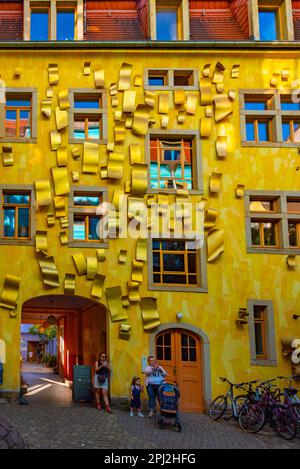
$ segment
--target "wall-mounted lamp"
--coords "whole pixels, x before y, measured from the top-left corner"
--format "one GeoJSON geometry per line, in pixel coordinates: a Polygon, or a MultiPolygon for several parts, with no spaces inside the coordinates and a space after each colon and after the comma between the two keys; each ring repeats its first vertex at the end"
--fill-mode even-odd
{"type": "Polygon", "coordinates": [[[293,319],[297,319],[300,318],[300,315],[294,314],[293,317],[293,319]]]}
{"type": "Polygon", "coordinates": [[[183,318],[183,313],[181,312],[177,312],[176,315],[177,319],[180,320],[183,318]]]}

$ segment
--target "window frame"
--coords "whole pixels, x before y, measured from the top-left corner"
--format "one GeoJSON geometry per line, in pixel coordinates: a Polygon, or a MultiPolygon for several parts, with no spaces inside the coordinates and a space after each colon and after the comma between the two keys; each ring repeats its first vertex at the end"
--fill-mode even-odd
{"type": "Polygon", "coordinates": [[[162,90],[166,91],[170,91],[178,89],[181,89],[189,91],[199,91],[199,74],[197,69],[191,68],[145,68],[144,71],[144,89],[153,91],[157,90],[158,91],[162,90]],[[174,74],[177,72],[181,73],[186,72],[191,73],[192,77],[193,85],[174,85],[174,74]],[[149,84],[149,76],[162,76],[166,77],[166,84],[157,86],[149,84]]]}
{"type": "MultiPolygon", "coordinates": [[[[44,6],[37,2],[32,1],[30,6],[30,10],[29,29],[30,41],[32,41],[31,36],[31,16],[33,11],[43,11],[47,10],[48,16],[48,41],[51,40],[51,6],[49,1],[44,2],[45,4],[44,6]],[[35,6],[34,3],[37,3],[35,6]]],[[[33,40],[36,41],[40,41],[38,40],[33,40]]]]}
{"type": "Polygon", "coordinates": [[[19,137],[10,137],[5,135],[6,106],[6,102],[4,103],[0,103],[0,142],[11,143],[37,143],[37,128],[38,96],[38,92],[36,88],[5,88],[5,99],[7,95],[16,95],[16,98],[28,97],[30,94],[31,104],[31,138],[19,137]]]}
{"type": "Polygon", "coordinates": [[[181,5],[179,4],[175,4],[178,2],[174,2],[174,5],[170,4],[170,5],[163,4],[158,0],[156,2],[156,29],[155,33],[156,37],[156,40],[161,41],[166,41],[168,40],[162,40],[157,38],[157,13],[160,12],[176,12],[176,25],[177,35],[176,39],[170,39],[169,41],[175,41],[182,40],[183,38],[183,29],[182,22],[181,5]]]}
{"type": "MultiPolygon", "coordinates": [[[[260,11],[264,12],[268,11],[275,12],[276,14],[276,28],[277,38],[275,39],[267,39],[262,42],[266,42],[270,41],[270,42],[282,40],[283,38],[283,30],[282,17],[281,13],[280,6],[275,4],[266,4],[262,3],[261,5],[259,2],[258,7],[258,28],[259,26],[259,13],[260,11]]],[[[260,37],[260,33],[259,31],[259,35],[260,37]]]]}
{"type": "Polygon", "coordinates": [[[35,191],[33,185],[18,185],[2,184],[0,187],[1,213],[0,216],[0,245],[31,245],[29,246],[35,245],[36,224],[35,219],[35,191]],[[29,230],[30,236],[27,238],[12,238],[3,236],[4,208],[4,194],[10,192],[8,193],[17,194],[26,193],[30,195],[29,216],[29,230]]]}
{"type": "Polygon", "coordinates": [[[153,194],[162,193],[173,194],[177,194],[177,189],[165,188],[150,188],[150,174],[151,152],[150,142],[152,137],[168,140],[174,140],[191,138],[193,147],[193,160],[192,165],[194,169],[194,174],[193,179],[195,183],[195,188],[189,189],[189,193],[197,195],[204,193],[203,184],[202,159],[200,136],[199,131],[191,130],[169,130],[165,132],[159,129],[150,129],[145,138],[145,159],[149,169],[148,172],[148,185],[147,194],[153,194]]]}
{"type": "Polygon", "coordinates": [[[108,138],[108,120],[107,97],[107,91],[103,89],[96,90],[92,88],[70,88],[69,91],[69,99],[70,103],[69,118],[69,138],[68,140],[69,144],[82,144],[86,141],[93,143],[102,144],[107,144],[108,138]],[[79,139],[74,137],[75,121],[76,115],[81,115],[85,117],[93,115],[101,117],[102,123],[101,128],[102,126],[102,138],[98,139],[84,138],[86,139],[79,139]],[[74,104],[76,95],[101,97],[101,101],[102,107],[101,107],[99,102],[99,108],[75,108],[74,104]]]}
{"type": "Polygon", "coordinates": [[[108,241],[102,240],[79,240],[77,241],[73,239],[74,223],[74,219],[75,215],[81,216],[85,216],[92,215],[93,209],[96,211],[96,208],[92,206],[75,206],[74,201],[74,194],[76,197],[76,193],[82,193],[99,195],[100,192],[102,196],[102,203],[108,203],[108,187],[88,186],[71,186],[69,195],[68,204],[68,220],[69,224],[68,237],[68,247],[95,248],[108,248],[108,241]]]}
{"type": "Polygon", "coordinates": [[[274,314],[273,302],[270,300],[264,300],[248,299],[247,303],[248,319],[248,324],[250,352],[250,361],[251,365],[260,366],[277,366],[276,339],[275,331],[274,314]],[[254,312],[255,306],[265,306],[265,357],[258,357],[256,351],[255,333],[255,329],[254,312]]]}

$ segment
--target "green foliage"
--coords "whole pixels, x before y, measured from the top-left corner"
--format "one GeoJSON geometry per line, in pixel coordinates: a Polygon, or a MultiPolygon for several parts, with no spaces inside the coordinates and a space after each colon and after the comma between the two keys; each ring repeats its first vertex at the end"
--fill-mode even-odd
{"type": "Polygon", "coordinates": [[[52,325],[45,329],[43,333],[39,332],[39,325],[34,325],[30,327],[29,332],[30,334],[37,335],[42,339],[50,340],[55,338],[57,334],[57,327],[52,325]]]}

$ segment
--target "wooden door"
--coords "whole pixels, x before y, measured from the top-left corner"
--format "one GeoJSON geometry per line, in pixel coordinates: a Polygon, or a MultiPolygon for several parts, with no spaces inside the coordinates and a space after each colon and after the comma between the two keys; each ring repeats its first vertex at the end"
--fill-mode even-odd
{"type": "Polygon", "coordinates": [[[195,335],[185,330],[173,329],[164,331],[156,337],[156,356],[159,363],[168,373],[168,378],[177,382],[181,393],[180,404],[180,410],[184,412],[195,413],[203,413],[203,403],[201,355],[201,343],[199,338],[195,335]]]}

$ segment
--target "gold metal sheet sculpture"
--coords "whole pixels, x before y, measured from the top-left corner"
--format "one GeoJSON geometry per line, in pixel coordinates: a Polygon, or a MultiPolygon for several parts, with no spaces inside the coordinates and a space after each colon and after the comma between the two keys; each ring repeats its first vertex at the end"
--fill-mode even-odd
{"type": "Polygon", "coordinates": [[[211,64],[205,64],[202,71],[203,77],[210,78],[211,76],[211,64]]]}
{"type": "Polygon", "coordinates": [[[216,85],[216,89],[217,93],[224,93],[225,88],[224,83],[219,83],[217,84],[216,85]]]}
{"type": "Polygon", "coordinates": [[[115,143],[113,142],[108,142],[107,145],[107,151],[110,152],[114,151],[115,143]]]}
{"type": "Polygon", "coordinates": [[[121,91],[129,90],[131,85],[131,81],[132,65],[127,63],[123,63],[120,70],[119,75],[118,90],[121,91]]]}
{"type": "Polygon", "coordinates": [[[161,119],[161,128],[167,128],[169,124],[169,115],[163,115],[161,119]]]}
{"type": "Polygon", "coordinates": [[[125,123],[125,128],[127,129],[131,129],[133,124],[133,116],[128,116],[127,118],[126,116],[125,123]]]}
{"type": "Polygon", "coordinates": [[[81,275],[86,274],[87,270],[87,265],[85,255],[84,257],[83,253],[79,252],[80,253],[73,254],[72,257],[76,267],[78,274],[81,275]]]}
{"type": "Polygon", "coordinates": [[[141,311],[143,323],[144,330],[147,331],[151,330],[159,326],[160,324],[160,319],[157,307],[157,298],[149,297],[142,297],[141,300],[141,311]]]}
{"type": "Polygon", "coordinates": [[[8,274],[5,275],[4,283],[2,291],[0,303],[0,307],[11,310],[15,310],[18,297],[20,285],[20,281],[21,281],[20,277],[8,274]]]}
{"type": "Polygon", "coordinates": [[[87,258],[86,256],[87,277],[87,280],[92,280],[95,278],[97,271],[97,265],[98,267],[97,259],[96,257],[92,257],[88,256],[87,258]]]}
{"type": "Polygon", "coordinates": [[[67,231],[60,231],[60,236],[59,234],[61,244],[64,245],[68,244],[68,236],[67,231]]]}
{"type": "Polygon", "coordinates": [[[288,69],[282,69],[281,72],[281,77],[282,81],[288,81],[290,73],[290,70],[288,69]]]}
{"type": "Polygon", "coordinates": [[[211,79],[209,78],[200,78],[199,84],[200,90],[200,104],[205,106],[208,105],[212,104],[213,100],[213,93],[211,79]]]}
{"type": "Polygon", "coordinates": [[[228,95],[228,96],[231,101],[235,101],[236,97],[236,91],[234,90],[229,90],[228,95]]]}
{"type": "Polygon", "coordinates": [[[86,61],[85,63],[84,61],[84,66],[83,75],[85,76],[89,76],[91,73],[91,62],[86,61]]]}
{"type": "Polygon", "coordinates": [[[158,113],[163,114],[168,114],[170,109],[169,100],[169,94],[167,93],[160,93],[158,97],[158,113]]]}
{"type": "Polygon", "coordinates": [[[219,193],[221,190],[221,183],[222,173],[214,172],[213,171],[210,177],[209,186],[210,192],[215,193],[219,193]]]}
{"type": "Polygon", "coordinates": [[[55,287],[59,287],[59,278],[58,273],[53,256],[49,256],[38,260],[39,265],[42,272],[43,282],[46,285],[54,288],[55,287]]]}
{"type": "Polygon", "coordinates": [[[210,137],[212,132],[212,120],[213,119],[204,117],[200,119],[200,133],[201,137],[210,137]]]}
{"type": "Polygon", "coordinates": [[[41,110],[42,114],[49,118],[51,117],[52,107],[52,99],[43,99],[41,102],[41,110]]]}
{"type": "Polygon", "coordinates": [[[101,299],[103,295],[103,288],[106,276],[98,273],[96,273],[95,278],[94,278],[91,290],[91,296],[96,298],[101,299]]]}
{"type": "Polygon", "coordinates": [[[147,164],[139,163],[135,163],[132,167],[131,189],[132,194],[138,195],[142,195],[146,193],[148,186],[148,166],[147,164]]]}
{"type": "Polygon", "coordinates": [[[122,202],[122,198],[124,197],[124,191],[120,189],[114,189],[112,201],[112,203],[118,212],[120,207],[120,206],[122,202]]]}
{"type": "Polygon", "coordinates": [[[297,264],[296,257],[296,255],[288,255],[286,259],[288,267],[292,269],[296,268],[297,264]]]}
{"type": "Polygon", "coordinates": [[[109,156],[109,160],[107,168],[107,172],[108,178],[116,179],[120,179],[123,177],[124,165],[124,154],[119,152],[111,152],[109,156]]]}
{"type": "Polygon", "coordinates": [[[50,181],[47,179],[44,179],[40,180],[36,180],[35,183],[35,190],[37,206],[45,206],[51,204],[52,199],[51,194],[51,188],[50,181]]]}
{"type": "Polygon", "coordinates": [[[18,67],[17,66],[14,70],[14,78],[18,78],[20,77],[22,73],[22,69],[18,67]]]}
{"type": "Polygon", "coordinates": [[[67,89],[65,90],[60,90],[58,93],[58,98],[59,108],[62,110],[68,110],[70,107],[70,103],[68,94],[68,90],[67,89]]]}
{"type": "Polygon", "coordinates": [[[116,110],[114,113],[114,120],[117,121],[122,121],[122,110],[116,110]]]}
{"type": "Polygon", "coordinates": [[[275,87],[277,86],[280,78],[280,73],[273,73],[272,77],[270,81],[270,86],[275,87]]]}
{"type": "Polygon", "coordinates": [[[80,157],[80,148],[78,147],[74,147],[72,150],[72,155],[74,160],[78,160],[80,157]]]}
{"type": "Polygon", "coordinates": [[[75,171],[72,171],[71,173],[72,177],[72,181],[74,182],[78,182],[79,180],[79,172],[75,171]]]}
{"type": "Polygon", "coordinates": [[[68,111],[66,110],[60,110],[58,106],[55,109],[55,116],[56,126],[57,130],[61,130],[69,126],[69,118],[68,111]]]}
{"type": "Polygon", "coordinates": [[[48,67],[48,75],[49,85],[57,85],[59,80],[59,77],[58,64],[49,64],[48,67]]]}
{"type": "Polygon", "coordinates": [[[196,113],[197,105],[197,95],[193,94],[188,94],[187,97],[186,106],[186,110],[187,114],[193,115],[196,113]]]}
{"type": "Polygon", "coordinates": [[[177,120],[178,124],[183,124],[185,121],[186,114],[185,111],[179,111],[177,116],[177,120]]]}
{"type": "Polygon", "coordinates": [[[13,152],[12,151],[12,147],[10,146],[3,146],[2,149],[3,165],[6,166],[13,166],[14,162],[13,152]]]}
{"type": "Polygon", "coordinates": [[[101,167],[100,170],[100,175],[101,179],[106,179],[108,178],[108,174],[107,167],[101,167]]]}
{"type": "Polygon", "coordinates": [[[136,109],[134,113],[134,119],[132,127],[132,131],[134,134],[141,135],[146,135],[148,131],[148,125],[149,117],[151,109],[152,108],[147,105],[139,104],[136,109]]]}
{"type": "Polygon", "coordinates": [[[132,144],[129,146],[130,158],[130,164],[132,165],[136,163],[141,163],[142,161],[142,157],[141,146],[138,144],[132,144]]]}
{"type": "Polygon", "coordinates": [[[228,139],[227,135],[218,135],[217,137],[216,144],[216,148],[217,156],[220,158],[226,158],[228,154],[228,139]]]}
{"type": "Polygon", "coordinates": [[[150,106],[152,109],[155,105],[155,93],[151,91],[147,90],[146,92],[145,90],[145,95],[144,100],[145,104],[150,106]]]}
{"type": "Polygon", "coordinates": [[[111,103],[112,107],[118,107],[119,103],[119,100],[117,96],[112,96],[111,99],[111,103]]]}
{"type": "Polygon", "coordinates": [[[130,303],[133,303],[140,302],[139,285],[140,285],[139,282],[135,282],[129,281],[127,282],[128,288],[128,296],[130,303]]]}
{"type": "Polygon", "coordinates": [[[50,138],[51,150],[54,151],[58,149],[61,145],[61,135],[58,131],[54,130],[51,130],[50,133],[50,138]]]}
{"type": "Polygon", "coordinates": [[[174,92],[174,104],[177,105],[184,105],[186,100],[185,91],[182,89],[175,89],[174,92]]]}
{"type": "Polygon", "coordinates": [[[214,229],[208,233],[207,238],[207,249],[208,255],[207,262],[212,262],[216,260],[224,251],[224,230],[222,229],[214,229]]]}
{"type": "Polygon", "coordinates": [[[36,248],[36,252],[38,252],[42,251],[46,253],[48,248],[47,235],[47,231],[43,231],[37,230],[36,233],[35,238],[36,248]]]}
{"type": "Polygon", "coordinates": [[[136,91],[126,90],[123,95],[123,112],[126,113],[130,113],[134,112],[135,108],[136,95],[136,91]]]}
{"type": "Polygon", "coordinates": [[[131,182],[130,180],[126,180],[124,183],[124,189],[126,194],[129,194],[131,191],[131,182]]]}
{"type": "Polygon", "coordinates": [[[119,286],[114,286],[116,287],[112,287],[106,288],[106,295],[108,306],[110,311],[111,317],[112,322],[126,320],[128,319],[127,313],[123,306],[122,301],[122,294],[121,287],[119,286]]]}
{"type": "Polygon", "coordinates": [[[105,73],[104,69],[100,69],[98,70],[94,70],[94,79],[95,87],[98,88],[104,88],[105,86],[105,73]]]}
{"type": "Polygon", "coordinates": [[[103,262],[106,258],[106,250],[104,248],[100,248],[96,250],[97,258],[98,258],[98,262],[103,262]]]}
{"type": "Polygon", "coordinates": [[[213,117],[213,107],[211,106],[206,106],[205,111],[205,116],[207,117],[211,117],[209,118],[213,117]]]}
{"type": "Polygon", "coordinates": [[[98,170],[99,162],[99,148],[98,144],[91,142],[84,142],[83,155],[83,167],[82,169],[83,173],[93,174],[97,174],[98,170]]]}
{"type": "Polygon", "coordinates": [[[54,91],[52,87],[48,87],[46,90],[46,98],[52,99],[54,95],[54,91]]]}
{"type": "Polygon", "coordinates": [[[67,295],[73,295],[75,294],[76,282],[76,275],[74,274],[67,273],[65,274],[64,283],[64,293],[67,295]]]}
{"type": "Polygon", "coordinates": [[[47,215],[47,226],[50,227],[55,225],[55,220],[54,213],[50,212],[47,215]]]}
{"type": "Polygon", "coordinates": [[[238,184],[236,187],[235,192],[236,198],[242,198],[244,195],[245,185],[243,184],[238,184]]]}
{"type": "Polygon", "coordinates": [[[240,65],[238,64],[236,64],[232,66],[231,71],[231,77],[232,79],[236,79],[239,78],[240,69],[240,65]]]}
{"type": "Polygon", "coordinates": [[[233,112],[232,105],[227,95],[225,94],[221,94],[219,95],[215,95],[214,97],[215,111],[215,121],[218,122],[222,120],[233,112]]]}
{"type": "Polygon", "coordinates": [[[123,249],[122,248],[119,252],[118,261],[121,264],[125,264],[127,260],[127,250],[123,249]]]}
{"type": "Polygon", "coordinates": [[[218,211],[218,210],[211,208],[207,208],[209,209],[205,209],[204,228],[206,229],[215,227],[214,226],[219,212],[218,211]]]}
{"type": "Polygon", "coordinates": [[[128,295],[123,295],[122,298],[122,303],[125,308],[129,307],[130,305],[130,303],[128,295]]]}
{"type": "Polygon", "coordinates": [[[69,227],[68,218],[66,217],[61,217],[60,220],[61,228],[63,229],[67,229],[69,227]]]}
{"type": "Polygon", "coordinates": [[[115,124],[114,132],[115,138],[115,142],[119,143],[124,142],[124,141],[126,137],[126,132],[125,123],[123,122],[119,122],[115,124]]]}
{"type": "Polygon", "coordinates": [[[54,184],[55,195],[64,195],[69,193],[70,189],[68,177],[68,172],[66,167],[53,167],[51,168],[54,184]]]}
{"type": "Polygon", "coordinates": [[[215,68],[212,81],[214,84],[223,83],[224,78],[224,74],[225,68],[220,62],[217,62],[215,68]]]}
{"type": "Polygon", "coordinates": [[[68,157],[67,152],[67,148],[65,147],[61,147],[57,149],[57,165],[60,166],[66,166],[67,164],[68,157]]]}
{"type": "Polygon", "coordinates": [[[110,97],[111,96],[116,96],[118,92],[117,85],[116,83],[112,83],[109,88],[110,97]]]}
{"type": "Polygon", "coordinates": [[[131,281],[142,282],[143,280],[143,269],[144,263],[136,260],[133,260],[132,271],[131,281]]]}
{"type": "Polygon", "coordinates": [[[142,79],[142,75],[135,75],[134,81],[134,85],[135,87],[139,87],[142,86],[143,82],[142,79]]]}
{"type": "Polygon", "coordinates": [[[148,239],[143,238],[139,238],[137,239],[136,250],[136,260],[139,261],[146,262],[147,260],[148,241],[148,239]]]}
{"type": "Polygon", "coordinates": [[[119,339],[128,340],[129,340],[131,332],[131,326],[128,324],[120,324],[119,331],[119,339]]]}

